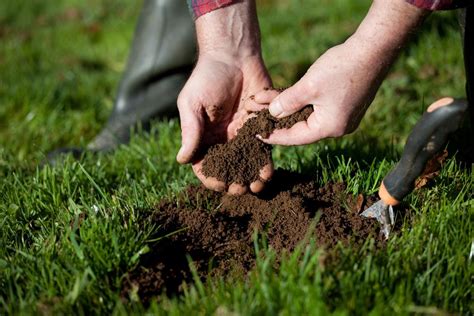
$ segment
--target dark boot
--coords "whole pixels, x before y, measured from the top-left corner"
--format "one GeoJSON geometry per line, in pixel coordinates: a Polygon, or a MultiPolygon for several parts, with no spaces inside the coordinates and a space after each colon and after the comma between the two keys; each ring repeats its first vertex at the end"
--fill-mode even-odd
{"type": "Polygon", "coordinates": [[[471,120],[471,124],[474,124],[474,6],[471,6],[461,12],[461,21],[462,33],[464,56],[466,75],[466,87],[467,97],[470,105],[469,110],[469,116],[471,120]]]}
{"type": "Polygon", "coordinates": [[[94,151],[110,150],[120,144],[129,142],[131,128],[139,122],[147,130],[150,119],[176,115],[177,111],[176,101],[179,93],[191,73],[196,51],[196,45],[194,25],[186,4],[185,0],[146,0],[139,19],[127,67],[122,79],[112,113],[106,126],[87,148],[94,151]]]}
{"type": "Polygon", "coordinates": [[[456,157],[458,161],[469,167],[474,161],[474,142],[473,138],[474,132],[474,5],[460,11],[459,18],[461,29],[462,41],[464,57],[466,78],[466,93],[469,105],[468,111],[462,127],[452,135],[450,143],[447,150],[452,153],[456,153],[456,157]]]}
{"type": "MultiPolygon", "coordinates": [[[[158,118],[174,116],[178,113],[176,102],[179,93],[191,73],[196,53],[196,43],[194,25],[185,0],[145,0],[137,25],[135,32],[130,56],[118,90],[113,110],[105,127],[86,148],[91,151],[107,151],[129,141],[131,129],[139,123],[145,131],[149,126],[150,120],[158,118]]],[[[58,150],[48,155],[48,160],[54,163],[58,155],[62,153],[71,153],[76,157],[81,155],[81,150],[68,148],[58,150]]]]}
{"type": "Polygon", "coordinates": [[[474,132],[474,7],[472,5],[465,9],[464,21],[463,42],[464,56],[466,75],[466,89],[469,106],[469,116],[465,127],[466,132],[465,136],[467,141],[467,148],[464,161],[472,165],[474,162],[474,142],[473,138],[474,132]]]}

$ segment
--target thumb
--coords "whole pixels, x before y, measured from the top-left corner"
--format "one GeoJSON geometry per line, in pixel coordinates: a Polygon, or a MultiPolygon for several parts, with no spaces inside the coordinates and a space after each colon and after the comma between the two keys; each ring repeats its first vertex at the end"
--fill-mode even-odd
{"type": "Polygon", "coordinates": [[[177,161],[181,164],[185,164],[191,162],[200,145],[201,139],[203,132],[203,118],[200,111],[194,111],[188,108],[184,108],[179,112],[180,116],[181,126],[182,144],[180,149],[177,155],[177,161]]]}
{"type": "Polygon", "coordinates": [[[308,90],[304,81],[300,80],[296,84],[289,88],[284,91],[280,94],[270,103],[269,110],[274,117],[279,118],[285,117],[294,113],[298,111],[308,104],[310,96],[308,90]]]}

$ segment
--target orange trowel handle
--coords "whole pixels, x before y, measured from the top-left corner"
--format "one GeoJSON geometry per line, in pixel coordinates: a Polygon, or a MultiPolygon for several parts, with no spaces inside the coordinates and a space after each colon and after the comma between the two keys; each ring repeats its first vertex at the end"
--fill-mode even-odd
{"type": "Polygon", "coordinates": [[[401,158],[396,166],[383,180],[379,193],[381,199],[388,205],[395,205],[413,190],[415,180],[421,175],[428,161],[444,148],[448,140],[448,135],[458,129],[468,106],[467,102],[464,100],[449,98],[444,98],[437,101],[431,105],[413,129],[407,141],[401,158]]]}

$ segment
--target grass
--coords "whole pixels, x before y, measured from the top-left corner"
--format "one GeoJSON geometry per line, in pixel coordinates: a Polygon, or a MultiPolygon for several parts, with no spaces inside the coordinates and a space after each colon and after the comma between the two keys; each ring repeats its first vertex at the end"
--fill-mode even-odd
{"type": "MultiPolygon", "coordinates": [[[[176,165],[174,157],[179,146],[179,126],[177,120],[155,123],[150,135],[136,135],[130,144],[109,155],[85,156],[80,162],[69,159],[61,166],[39,169],[37,165],[49,151],[63,145],[84,145],[99,131],[112,107],[114,92],[123,69],[140,4],[128,1],[82,1],[74,0],[21,2],[7,0],[0,2],[0,194],[0,314],[52,313],[99,314],[151,313],[156,314],[312,314],[361,315],[473,313],[472,286],[473,264],[468,258],[472,240],[474,174],[473,169],[462,169],[455,160],[449,160],[433,186],[415,192],[406,199],[415,220],[410,224],[405,224],[401,234],[390,240],[386,249],[373,254],[369,240],[364,249],[339,248],[341,260],[325,265],[319,258],[324,254],[312,244],[288,255],[278,270],[271,268],[275,255],[262,240],[256,240],[256,248],[266,253],[248,279],[198,281],[180,298],[164,298],[145,308],[137,299],[125,304],[120,298],[120,284],[126,272],[138,264],[141,255],[149,250],[147,241],[157,227],[139,225],[139,218],[162,198],[171,196],[196,181],[189,167],[176,165]]],[[[408,134],[428,104],[443,95],[464,96],[464,75],[456,21],[454,13],[438,13],[429,18],[392,70],[357,132],[344,138],[296,148],[278,148],[273,152],[277,166],[314,175],[321,184],[332,180],[348,182],[349,193],[374,194],[381,179],[399,157],[408,134]]],[[[277,86],[287,86],[296,80],[315,59],[329,47],[342,41],[355,29],[368,7],[370,1],[330,0],[281,0],[259,2],[265,60],[277,86]]]]}

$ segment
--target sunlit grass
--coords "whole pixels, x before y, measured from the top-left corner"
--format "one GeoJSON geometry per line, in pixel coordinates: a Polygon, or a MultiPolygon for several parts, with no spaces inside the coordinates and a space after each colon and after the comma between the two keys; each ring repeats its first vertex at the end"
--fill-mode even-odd
{"type": "MultiPolygon", "coordinates": [[[[275,253],[260,239],[256,240],[256,250],[265,253],[247,280],[210,279],[205,284],[198,281],[181,298],[164,298],[145,308],[137,301],[125,302],[120,299],[120,286],[126,272],[138,263],[141,255],[149,250],[148,245],[156,227],[144,225],[141,219],[162,198],[171,197],[196,180],[189,167],[177,165],[174,158],[180,144],[179,121],[157,122],[149,135],[139,135],[112,154],[86,155],[78,162],[68,158],[61,166],[36,168],[47,152],[64,145],[84,146],[99,131],[112,107],[114,94],[123,69],[140,4],[128,1],[20,1],[4,0],[0,7],[0,314],[49,313],[108,314],[112,313],[203,314],[307,314],[376,315],[455,312],[465,314],[472,312],[472,263],[468,259],[472,238],[474,175],[472,169],[462,169],[455,160],[449,160],[432,186],[418,190],[405,200],[413,218],[383,249],[372,253],[371,240],[361,249],[339,248],[339,261],[323,262],[324,251],[312,244],[286,256],[278,270],[274,270],[275,253]]],[[[324,141],[314,145],[294,148],[277,147],[274,151],[275,166],[313,175],[320,185],[332,181],[346,181],[348,194],[374,194],[385,173],[396,163],[409,132],[430,102],[444,95],[464,96],[464,76],[457,23],[453,13],[441,13],[429,18],[392,70],[357,132],[342,139],[324,141]]],[[[344,41],[357,26],[369,5],[369,1],[331,0],[271,0],[258,2],[265,60],[277,86],[288,86],[300,77],[312,62],[329,47],[344,41]]]]}

